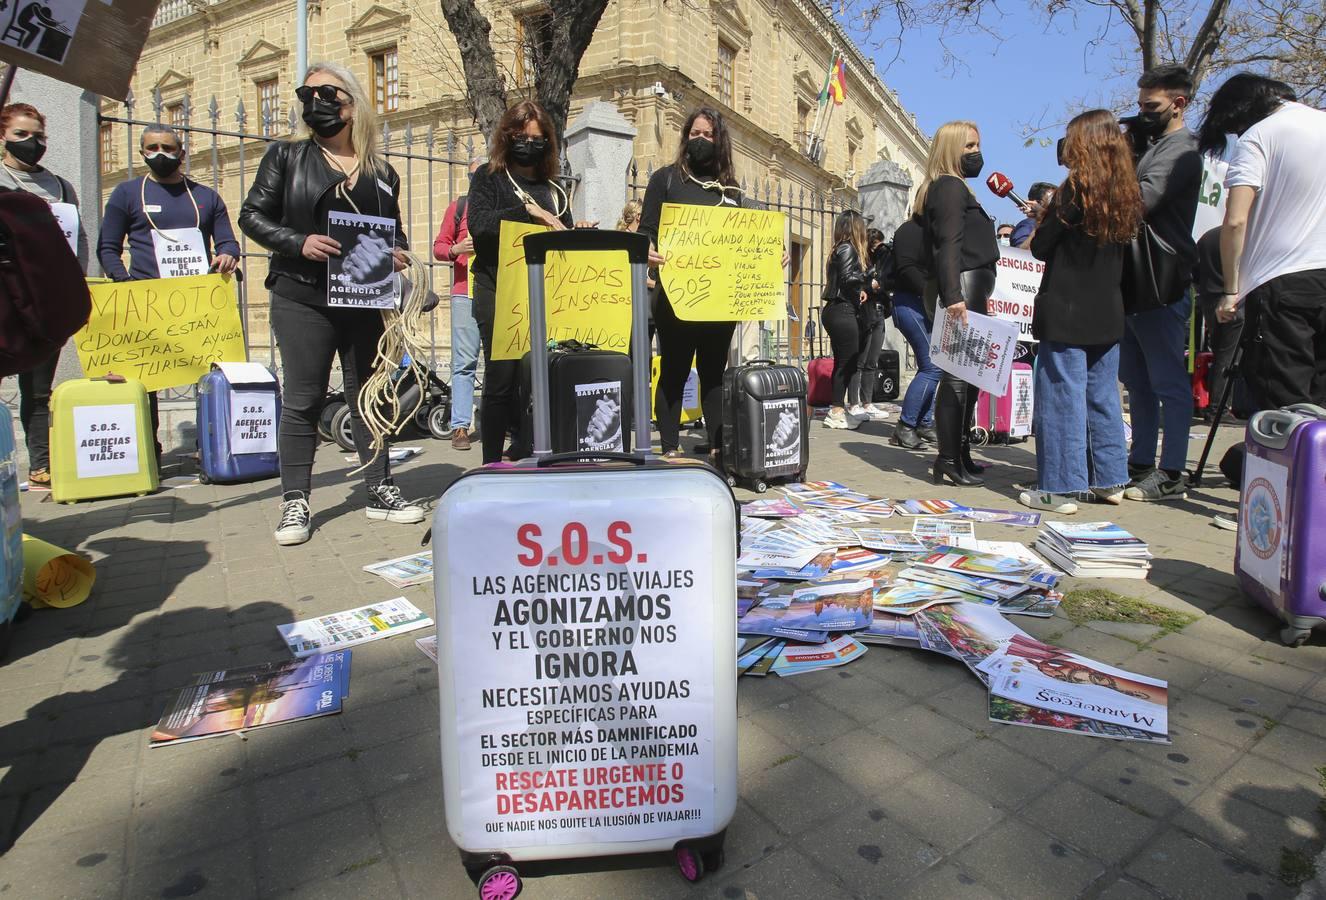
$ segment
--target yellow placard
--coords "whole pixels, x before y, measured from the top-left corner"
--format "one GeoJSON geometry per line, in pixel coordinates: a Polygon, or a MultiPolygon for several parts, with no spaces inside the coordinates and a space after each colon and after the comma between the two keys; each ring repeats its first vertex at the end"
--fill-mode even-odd
{"type": "MultiPolygon", "coordinates": [[[[576,340],[602,349],[626,353],[629,347],[631,316],[631,283],[628,259],[624,251],[594,251],[579,253],[552,253],[545,262],[545,294],[548,340],[576,340]]],[[[530,348],[528,272],[524,257],[523,239],[526,235],[549,230],[545,227],[507,221],[501,222],[492,359],[520,359],[530,348]]]]}
{"type": "Polygon", "coordinates": [[[90,595],[96,576],[94,566],[82,557],[70,551],[62,549],[25,533],[22,538],[23,560],[23,591],[25,597],[33,607],[49,606],[59,608],[68,608],[82,603],[90,595]]]}
{"type": "Polygon", "coordinates": [[[116,374],[138,380],[150,391],[193,384],[208,371],[213,362],[240,362],[248,360],[232,276],[209,274],[176,278],[90,284],[92,311],[88,323],[74,336],[80,361],[87,377],[116,374]]]}
{"type": "Polygon", "coordinates": [[[667,262],[659,270],[666,296],[678,318],[687,321],[759,321],[786,317],[787,292],[781,260],[785,243],[786,217],[784,213],[724,206],[711,207],[666,203],[661,209],[658,245],[667,262]]]}

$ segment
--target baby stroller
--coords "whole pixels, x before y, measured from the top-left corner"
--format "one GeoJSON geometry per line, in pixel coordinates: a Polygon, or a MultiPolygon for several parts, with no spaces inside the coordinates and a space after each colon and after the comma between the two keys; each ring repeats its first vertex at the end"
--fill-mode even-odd
{"type": "MultiPolygon", "coordinates": [[[[402,362],[396,376],[398,383],[397,391],[403,416],[408,415],[418,402],[418,408],[413,415],[413,422],[419,430],[441,440],[450,437],[451,393],[449,385],[435,374],[432,369],[428,369],[426,383],[421,385],[407,356],[402,362]]],[[[343,391],[330,393],[319,419],[318,432],[325,440],[334,441],[344,450],[353,452],[355,448],[350,422],[350,410],[343,391]]],[[[397,426],[407,424],[398,420],[397,426]]]]}

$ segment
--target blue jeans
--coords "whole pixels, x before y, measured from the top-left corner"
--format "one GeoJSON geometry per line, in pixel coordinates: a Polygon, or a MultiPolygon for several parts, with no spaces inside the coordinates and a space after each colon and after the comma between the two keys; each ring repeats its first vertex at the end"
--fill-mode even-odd
{"type": "Polygon", "coordinates": [[[480,346],[480,332],[472,310],[472,300],[466,295],[452,295],[450,335],[451,345],[451,379],[452,401],[450,427],[470,429],[473,412],[474,383],[480,346]]]}
{"type": "Polygon", "coordinates": [[[941,370],[930,360],[929,348],[932,322],[926,316],[922,299],[916,295],[904,292],[895,292],[894,297],[893,321],[910,346],[917,361],[917,372],[911,381],[904,396],[900,418],[903,424],[912,427],[927,427],[933,424],[933,413],[935,393],[942,374],[941,370]]]}
{"type": "Polygon", "coordinates": [[[1119,377],[1128,391],[1132,430],[1132,445],[1128,460],[1131,465],[1149,468],[1154,466],[1162,421],[1164,435],[1159,467],[1170,472],[1185,470],[1188,453],[1189,432],[1193,410],[1192,386],[1185,359],[1185,345],[1192,299],[1186,297],[1168,306],[1126,317],[1126,328],[1119,355],[1119,377]]]}
{"type": "Polygon", "coordinates": [[[1115,487],[1128,483],[1125,440],[1118,386],[1119,344],[1082,346],[1043,340],[1039,345],[1034,377],[1036,452],[1039,490],[1055,494],[1072,494],[1093,487],[1115,487]]]}

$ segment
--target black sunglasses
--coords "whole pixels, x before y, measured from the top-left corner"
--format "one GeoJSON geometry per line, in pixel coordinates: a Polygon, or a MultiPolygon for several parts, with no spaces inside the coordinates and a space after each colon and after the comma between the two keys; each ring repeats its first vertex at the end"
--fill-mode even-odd
{"type": "Polygon", "coordinates": [[[324,84],[316,86],[302,85],[295,89],[296,96],[301,103],[309,103],[314,97],[327,103],[334,103],[340,105],[344,105],[348,103],[353,103],[353,98],[348,91],[330,84],[324,84]],[[348,99],[344,102],[337,97],[338,92],[344,93],[348,99]]]}

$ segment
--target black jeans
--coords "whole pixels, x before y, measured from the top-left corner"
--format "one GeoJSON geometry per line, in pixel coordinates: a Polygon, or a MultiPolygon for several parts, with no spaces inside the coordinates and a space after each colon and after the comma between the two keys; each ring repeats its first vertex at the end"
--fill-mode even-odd
{"type": "Polygon", "coordinates": [[[47,359],[17,376],[20,393],[20,421],[24,431],[25,442],[29,459],[29,471],[49,469],[49,435],[50,419],[49,404],[53,381],[60,354],[58,350],[47,359]]]}
{"type": "MultiPolygon", "coordinates": [[[[471,271],[471,277],[473,285],[473,314],[479,328],[484,361],[484,372],[480,422],[483,464],[500,461],[508,432],[514,424],[520,430],[521,418],[517,395],[519,379],[519,360],[496,360],[492,359],[496,288],[494,279],[488,275],[471,271]]],[[[526,448],[517,448],[517,455],[524,455],[526,448]]]]}
{"type": "Polygon", "coordinates": [[[1247,294],[1248,327],[1255,327],[1254,342],[1250,348],[1250,364],[1244,368],[1259,409],[1275,409],[1298,403],[1326,404],[1326,268],[1282,275],[1269,281],[1247,294]]]}
{"type": "Polygon", "coordinates": [[[834,361],[831,385],[830,407],[840,407],[844,405],[848,386],[858,369],[861,356],[860,329],[856,310],[853,303],[840,299],[831,301],[824,306],[821,319],[824,329],[829,335],[834,361]]]}
{"type": "Polygon", "coordinates": [[[1200,297],[1204,325],[1207,331],[1212,360],[1208,373],[1207,384],[1210,400],[1208,412],[1213,412],[1223,396],[1226,382],[1226,371],[1232,361],[1243,333],[1245,320],[1245,308],[1240,306],[1236,319],[1227,323],[1218,322],[1215,311],[1221,298],[1200,297]]]}
{"type": "Polygon", "coordinates": [[[660,351],[660,370],[655,405],[655,416],[659,430],[662,453],[678,448],[684,389],[694,359],[699,382],[701,404],[709,443],[715,449],[721,448],[722,438],[722,381],[735,328],[735,322],[688,322],[678,319],[666,297],[661,296],[655,310],[655,320],[660,351]]]}
{"type": "MultiPolygon", "coordinates": [[[[353,435],[361,464],[369,462],[371,437],[359,411],[360,388],[373,371],[379,339],[384,331],[379,311],[307,305],[272,292],[270,306],[271,323],[281,354],[284,381],[278,441],[283,492],[300,491],[307,495],[311,489],[311,471],[318,440],[317,423],[326,400],[333,357],[339,356],[343,374],[345,399],[349,406],[353,435]]],[[[389,455],[384,449],[364,472],[366,485],[372,487],[389,479],[389,455]]]]}
{"type": "Polygon", "coordinates": [[[848,406],[872,404],[878,378],[880,354],[885,340],[886,318],[881,304],[873,299],[860,306],[858,319],[860,332],[860,356],[857,374],[853,375],[848,386],[848,406]]]}

